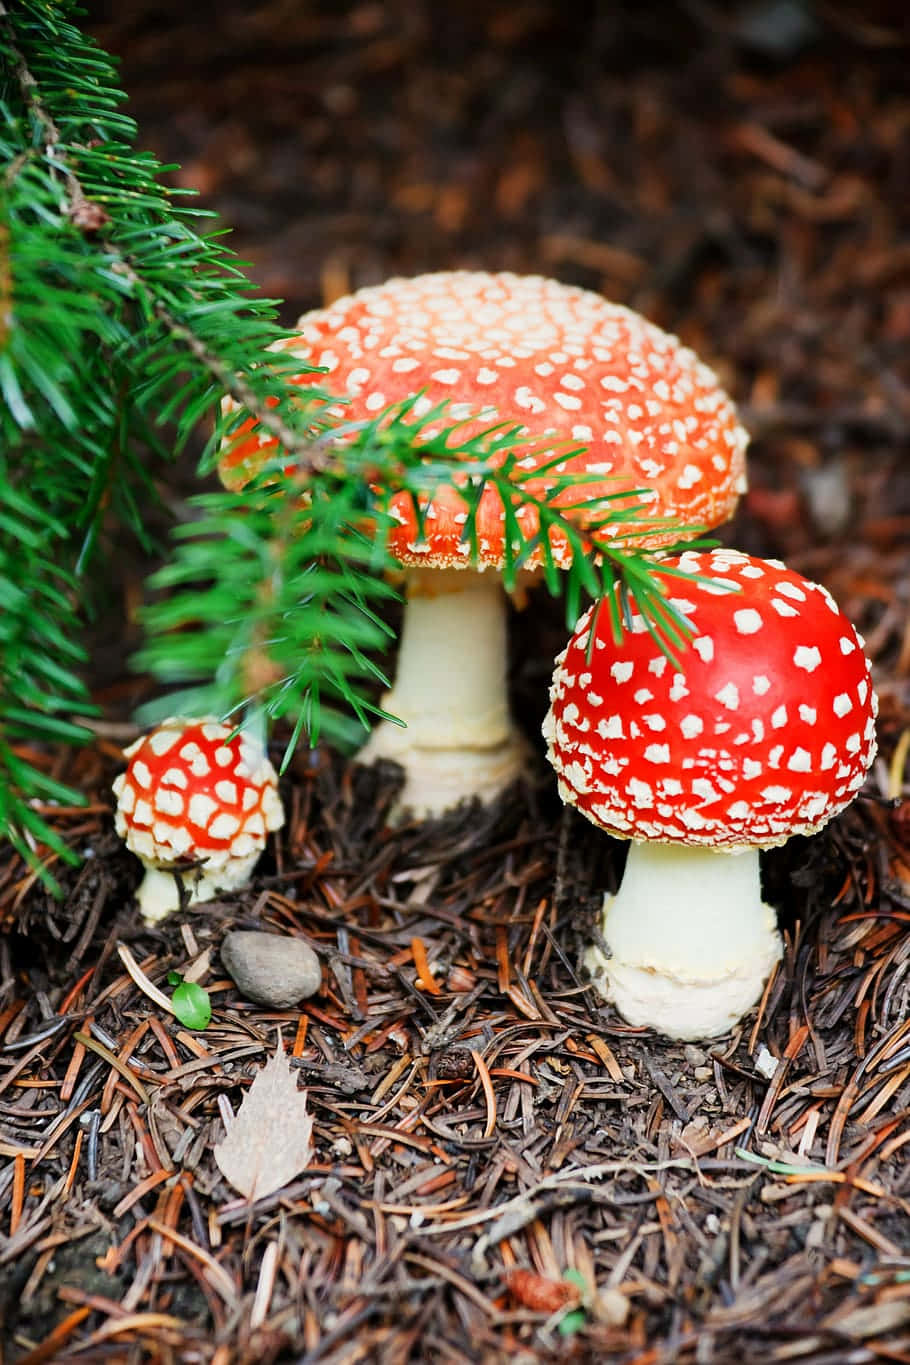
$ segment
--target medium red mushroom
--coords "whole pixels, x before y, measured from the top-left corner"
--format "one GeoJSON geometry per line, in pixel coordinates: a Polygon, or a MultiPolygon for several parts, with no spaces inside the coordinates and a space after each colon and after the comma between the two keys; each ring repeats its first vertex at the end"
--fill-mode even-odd
{"type": "MultiPolygon", "coordinates": [[[[677,340],[638,315],[591,292],[537,276],[458,271],[401,279],[363,290],[299,319],[299,335],[282,346],[326,373],[301,375],[297,381],[346,398],[328,412],[354,421],[371,418],[393,403],[419,394],[413,411],[418,419],[447,399],[447,418],[465,421],[465,437],[499,423],[519,423],[531,438],[542,438],[518,461],[525,476],[553,457],[554,448],[573,450],[554,472],[584,479],[555,497],[563,505],[645,489],[649,516],[678,520],[672,531],[641,536],[640,544],[657,545],[730,518],[743,487],[746,435],[713,372],[677,340]]],[[[389,509],[399,524],[389,537],[389,549],[405,571],[406,603],[396,680],[381,704],[407,727],[381,722],[360,754],[363,759],[394,757],[408,772],[402,804],[422,813],[437,812],[472,794],[487,799],[520,773],[524,751],[510,713],[506,683],[506,600],[498,577],[506,559],[504,510],[495,488],[487,487],[478,507],[476,558],[465,532],[467,505],[455,486],[442,486],[425,503],[425,531],[421,538],[409,495],[396,493],[389,509]]],[[[226,485],[239,486],[275,454],[275,444],[248,420],[227,443],[218,468],[226,485]]],[[[536,511],[526,503],[516,514],[529,537],[537,530],[536,511]]],[[[553,544],[554,561],[567,568],[572,550],[563,541],[553,544]]],[[[552,487],[553,472],[529,485],[538,496],[552,487]]],[[[530,570],[541,562],[540,552],[525,563],[530,570]]],[[[629,523],[618,522],[614,532],[629,531],[629,523]]]]}
{"type": "Polygon", "coordinates": [[[676,671],[638,617],[619,644],[614,642],[607,611],[594,606],[582,616],[565,651],[557,660],[544,732],[562,797],[603,830],[631,842],[620,890],[604,900],[602,934],[609,953],[592,946],[585,959],[596,985],[629,1022],[685,1039],[723,1034],[756,1000],[782,949],[773,910],[761,901],[758,850],[785,843],[794,834],[812,835],[854,798],[874,757],[876,701],[862,642],[826,590],[780,564],[726,549],[683,553],[664,566],[707,577],[707,583],[662,576],[668,597],[695,632],[676,671]]]}
{"type": "Polygon", "coordinates": [[[147,870],[136,896],[145,921],[156,922],[180,906],[180,884],[189,903],[201,902],[245,885],[265,845],[268,832],[280,828],[284,820],[274,768],[256,743],[214,719],[186,720],[168,719],[125,750],[129,766],[112,784],[117,800],[114,825],[130,850],[140,858],[147,870]]]}

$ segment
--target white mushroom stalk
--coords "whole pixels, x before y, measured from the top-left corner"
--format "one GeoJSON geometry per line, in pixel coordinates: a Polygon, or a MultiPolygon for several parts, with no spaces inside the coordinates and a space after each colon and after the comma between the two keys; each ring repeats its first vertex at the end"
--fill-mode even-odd
{"type": "MultiPolygon", "coordinates": [[[[345,400],[326,411],[348,422],[369,421],[393,404],[412,398],[415,421],[446,402],[445,422],[459,423],[459,440],[468,440],[499,424],[519,424],[528,441],[517,463],[525,480],[536,479],[535,497],[550,492],[559,505],[585,504],[584,518],[595,516],[597,500],[650,489],[649,516],[685,527],[713,528],[731,516],[745,484],[746,434],[716,376],[690,349],[634,312],[594,293],[538,276],[454,270],[395,280],[364,289],[301,317],[296,334],[278,345],[323,372],[298,377],[345,400]],[[566,449],[566,459],[549,472],[556,449],[566,449]],[[570,482],[556,494],[553,481],[564,474],[570,482]]],[[[359,757],[394,757],[406,767],[406,784],[401,804],[421,814],[438,814],[467,796],[487,801],[522,771],[525,748],[516,738],[504,698],[506,662],[503,596],[496,600],[492,584],[507,562],[502,496],[489,484],[479,497],[472,534],[466,534],[467,506],[453,481],[435,487],[419,528],[409,492],[396,489],[389,498],[388,553],[403,568],[461,576],[456,590],[447,582],[432,598],[422,588],[407,609],[399,675],[384,705],[406,722],[413,734],[404,739],[382,723],[359,757]],[[439,612],[442,624],[430,626],[432,612],[439,612]]],[[[227,486],[239,486],[275,454],[275,443],[250,418],[224,446],[218,469],[227,486]]],[[[639,545],[660,546],[678,537],[664,525],[639,539],[639,545]]],[[[539,530],[534,512],[522,525],[530,540],[539,530]]],[[[564,546],[559,568],[569,568],[572,550],[564,546]]],[[[524,563],[528,570],[540,565],[539,550],[524,563]]]]}
{"type": "Polygon", "coordinates": [[[585,959],[596,985],[628,1021],[683,1039],[724,1034],[757,999],[782,949],[773,911],[761,901],[758,850],[785,843],[792,834],[812,835],[854,798],[874,757],[876,701],[860,638],[825,589],[785,567],[729,550],[685,553],[663,565],[703,576],[706,581],[665,580],[668,598],[687,618],[694,634],[677,672],[638,618],[618,644],[612,639],[608,611],[592,608],[583,616],[556,667],[544,732],[562,798],[607,832],[632,841],[620,890],[605,898],[601,930],[606,949],[591,947],[585,959]]]}
{"type": "Polygon", "coordinates": [[[594,983],[631,1025],[652,1027],[668,1037],[691,1039],[726,1034],[758,998],[783,949],[775,911],[761,900],[758,849],[734,855],[708,849],[632,841],[619,893],[604,898],[601,931],[609,956],[597,945],[588,948],[583,961],[594,983]]]}
{"type": "Polygon", "coordinates": [[[398,804],[420,816],[437,813],[477,794],[487,801],[521,775],[527,748],[512,719],[507,689],[507,600],[498,573],[465,569],[407,571],[405,605],[394,686],[382,697],[382,708],[404,723],[380,722],[358,756],[364,763],[387,757],[403,765],[407,777],[398,804]]]}

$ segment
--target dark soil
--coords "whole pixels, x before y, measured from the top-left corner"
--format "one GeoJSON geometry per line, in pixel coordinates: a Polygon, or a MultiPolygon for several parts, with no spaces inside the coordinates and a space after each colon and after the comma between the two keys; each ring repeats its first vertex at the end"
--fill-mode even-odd
{"type": "MultiPolygon", "coordinates": [[[[776,555],[828,586],[865,637],[881,700],[878,758],[858,802],[823,833],[764,856],[765,890],[786,935],[786,958],[761,1007],[715,1045],[677,1045],[627,1026],[589,991],[577,964],[601,890],[619,875],[623,850],[559,806],[539,745],[530,779],[487,809],[464,809],[437,823],[389,825],[398,770],[357,768],[332,752],[298,753],[282,784],[289,819],[245,893],[143,928],[131,898],[141,870],[112,834],[110,787],[145,680],[128,678],[126,626],[112,623],[98,687],[106,717],[90,750],[45,756],[90,802],[52,818],[84,860],[56,902],[7,850],[0,861],[0,1301],[3,1361],[326,1362],[711,1362],[910,1361],[910,803],[905,775],[910,716],[910,34],[900,6],[790,3],[564,6],[549,0],[222,5],[213,13],[162,2],[91,8],[92,31],[119,56],[142,138],[235,227],[235,245],[266,293],[285,298],[284,317],[392,274],[464,266],[544,272],[600,290],[680,334],[722,373],[752,434],[749,493],[722,539],[758,555],[776,555]],[[310,1095],[315,1158],[295,1182],[250,1207],[223,1180],[211,1151],[279,1034],[310,1095]],[[232,926],[306,936],[323,960],[323,990],[299,1010],[268,1011],[241,998],[219,965],[218,943],[232,926]],[[153,1002],[125,969],[122,945],[159,988],[172,970],[199,978],[214,1002],[212,1025],[195,1033],[153,1002]]],[[[529,737],[538,736],[551,664],[566,635],[559,605],[543,598],[513,620],[513,698],[529,737]]]]}

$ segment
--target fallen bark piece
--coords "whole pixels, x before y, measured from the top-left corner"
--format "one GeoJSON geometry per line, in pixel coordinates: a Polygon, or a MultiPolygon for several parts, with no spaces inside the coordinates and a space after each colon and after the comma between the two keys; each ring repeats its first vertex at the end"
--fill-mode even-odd
{"type": "Polygon", "coordinates": [[[248,1000],[275,1008],[287,1008],[314,994],[321,986],[321,970],[318,958],[311,946],[303,940],[260,931],[235,930],[226,935],[220,949],[222,962],[238,988],[248,1000]]]}

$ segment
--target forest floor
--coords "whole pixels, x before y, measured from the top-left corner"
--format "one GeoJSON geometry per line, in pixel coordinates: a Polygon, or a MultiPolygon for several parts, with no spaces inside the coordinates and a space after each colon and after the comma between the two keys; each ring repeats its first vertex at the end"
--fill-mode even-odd
{"type": "MultiPolygon", "coordinates": [[[[728,1038],[685,1046],[630,1027],[593,995],[577,967],[599,889],[617,876],[622,850],[560,806],[538,741],[531,777],[487,809],[463,809],[438,822],[390,824],[398,770],[358,768],[330,751],[298,752],[282,783],[288,819],[245,892],[144,928],[131,897],[141,869],[113,835],[110,787],[149,681],[127,673],[139,579],[128,572],[100,649],[98,743],[42,760],[86,793],[86,807],[44,812],[83,858],[55,901],[7,850],[0,852],[0,1362],[56,1362],[452,1362],[850,1362],[910,1361],[910,404],[910,67],[905,23],[882,5],[561,5],[552,0],[220,5],[215,19],[170,0],[140,5],[92,8],[92,32],[119,56],[141,138],[235,228],[234,243],[266,293],[286,299],[285,317],[390,274],[465,266],[547,273],[603,292],[679,334],[721,372],[751,433],[749,492],[722,540],[823,581],[864,636],[880,697],[879,756],[856,803],[814,840],[796,840],[764,858],[765,895],[778,911],[787,953],[763,1001],[728,1038]],[[279,1036],[306,1086],[314,1127],[314,1159],[290,1186],[248,1205],[219,1173],[212,1150],[279,1036]],[[270,1011],[243,999],[219,962],[219,942],[235,926],[305,937],[321,957],[323,988],[300,1008],[270,1011]],[[122,948],[161,989],[173,971],[203,984],[215,1010],[204,1032],[180,1025],[125,968],[122,948]]],[[[540,597],[513,620],[511,674],[515,707],[530,738],[538,736],[551,664],[566,635],[559,604],[540,597]]]]}

